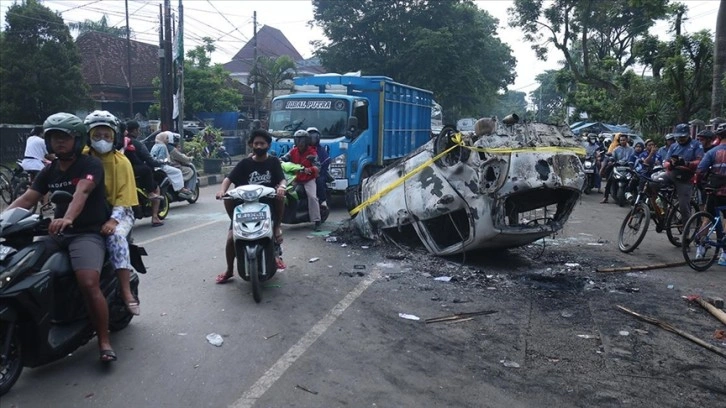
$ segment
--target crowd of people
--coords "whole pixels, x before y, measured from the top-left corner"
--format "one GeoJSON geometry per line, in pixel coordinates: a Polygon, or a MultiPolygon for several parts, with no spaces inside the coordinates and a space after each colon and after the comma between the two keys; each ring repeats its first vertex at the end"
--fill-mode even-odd
{"type": "MultiPolygon", "coordinates": [[[[630,145],[628,135],[617,133],[607,148],[607,139],[602,144],[595,134],[587,135],[586,154],[596,157],[596,167],[599,171],[595,186],[600,193],[602,180],[606,181],[602,203],[608,203],[613,183],[613,167],[625,162],[637,173],[644,176],[650,176],[656,168],[665,170],[664,180],[673,184],[678,200],[679,209],[685,221],[690,215],[692,198],[695,190],[699,206],[715,215],[715,207],[726,204],[726,124],[721,124],[714,130],[707,129],[697,132],[694,139],[689,124],[678,124],[672,133],[665,135],[665,145],[659,148],[652,139],[630,145]],[[704,180],[709,180],[709,184],[717,187],[712,193],[704,188],[704,180]]],[[[627,197],[635,194],[641,185],[642,178],[636,177],[630,181],[627,197]]],[[[726,267],[726,254],[722,253],[718,263],[726,267]]],[[[696,248],[696,257],[702,256],[702,248],[696,248]]]]}

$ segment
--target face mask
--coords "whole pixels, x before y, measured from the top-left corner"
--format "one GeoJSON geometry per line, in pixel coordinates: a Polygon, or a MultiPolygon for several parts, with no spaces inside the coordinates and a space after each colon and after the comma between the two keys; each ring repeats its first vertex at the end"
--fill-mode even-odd
{"type": "Polygon", "coordinates": [[[253,148],[254,155],[258,156],[259,157],[263,156],[267,153],[268,149],[266,148],[253,148]]]}
{"type": "Polygon", "coordinates": [[[113,147],[113,143],[103,140],[100,140],[96,141],[92,141],[91,147],[97,152],[101,154],[103,154],[107,153],[111,151],[113,147]]]}

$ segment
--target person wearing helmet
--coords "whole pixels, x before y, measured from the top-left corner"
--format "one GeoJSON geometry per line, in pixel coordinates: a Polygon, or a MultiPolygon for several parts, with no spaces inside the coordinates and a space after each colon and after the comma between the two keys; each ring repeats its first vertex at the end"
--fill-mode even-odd
{"type": "Polygon", "coordinates": [[[118,119],[107,111],[94,111],[86,117],[84,123],[88,131],[90,146],[87,153],[101,160],[104,170],[106,199],[111,208],[111,215],[101,228],[102,235],[106,236],[106,248],[111,263],[118,276],[122,298],[129,312],[135,315],[140,315],[139,303],[131,291],[130,284],[131,262],[130,258],[128,236],[132,229],[135,221],[135,217],[132,207],[138,205],[135,177],[131,163],[124,154],[116,149],[122,139],[119,135],[118,119]]]}
{"type": "Polygon", "coordinates": [[[667,170],[667,176],[674,184],[678,198],[679,206],[683,220],[687,220],[690,216],[690,202],[692,194],[693,185],[691,179],[704,153],[700,143],[690,138],[690,126],[684,123],[676,126],[673,132],[676,142],[671,145],[664,159],[664,165],[667,170]]]}
{"type": "Polygon", "coordinates": [[[608,203],[610,191],[614,182],[612,175],[612,168],[619,162],[630,162],[635,153],[635,149],[628,144],[628,136],[625,134],[616,133],[616,139],[618,140],[619,146],[612,151],[612,159],[608,161],[609,175],[605,188],[604,197],[600,203],[608,203]]]}
{"type": "Polygon", "coordinates": [[[321,134],[316,127],[310,127],[306,130],[310,136],[311,145],[316,148],[320,165],[320,173],[316,179],[317,195],[321,207],[327,208],[327,190],[326,185],[330,158],[327,149],[323,146],[320,145],[321,134]]]}
{"type": "Polygon", "coordinates": [[[311,145],[311,138],[307,131],[301,129],[295,132],[294,136],[295,146],[287,153],[280,158],[281,161],[288,161],[293,163],[302,165],[305,169],[296,175],[295,182],[303,185],[307,196],[309,217],[310,221],[314,223],[314,230],[319,232],[321,223],[321,218],[319,201],[317,195],[317,190],[316,179],[320,172],[320,165],[316,148],[311,145]]]}
{"type": "MultiPolygon", "coordinates": [[[[258,184],[277,189],[275,199],[261,198],[260,201],[269,204],[272,211],[275,244],[279,246],[283,242],[281,224],[284,211],[284,199],[286,187],[286,182],[279,159],[268,154],[272,139],[269,133],[263,129],[256,129],[251,132],[248,143],[253,152],[252,156],[242,159],[224,179],[215,197],[220,200],[232,185],[237,186],[252,184],[258,184]]],[[[241,203],[237,200],[224,200],[225,209],[230,219],[230,223],[225,246],[225,254],[227,269],[216,277],[216,284],[222,284],[227,282],[234,277],[234,268],[235,252],[232,234],[232,221],[233,209],[241,203]]],[[[276,262],[278,269],[286,269],[282,260],[278,255],[276,262]]]]}
{"type": "Polygon", "coordinates": [[[81,153],[87,142],[87,132],[83,121],[76,116],[68,113],[56,113],[48,117],[43,124],[44,137],[48,151],[58,158],[40,171],[29,189],[12,203],[8,208],[20,207],[30,209],[46,194],[61,190],[73,195],[69,204],[57,204],[54,210],[54,218],[48,226],[48,237],[44,240],[47,255],[62,250],[69,252],[71,266],[76,276],[79,288],[86,301],[89,317],[97,334],[101,362],[116,361],[116,355],[111,346],[108,328],[108,305],[100,288],[100,276],[105,254],[105,243],[100,231],[110,215],[107,208],[104,182],[105,178],[103,165],[98,158],[81,153]]]}
{"type": "Polygon", "coordinates": [[[157,161],[163,163],[162,170],[168,175],[174,191],[177,191],[180,197],[187,199],[192,197],[192,192],[184,186],[184,181],[182,171],[174,167],[169,164],[170,158],[168,147],[170,132],[167,130],[156,135],[155,140],[155,144],[150,151],[150,155],[157,161]]]}

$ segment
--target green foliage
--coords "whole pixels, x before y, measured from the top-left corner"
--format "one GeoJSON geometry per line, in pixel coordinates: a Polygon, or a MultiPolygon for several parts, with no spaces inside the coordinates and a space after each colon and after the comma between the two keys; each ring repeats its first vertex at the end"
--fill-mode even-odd
{"type": "Polygon", "coordinates": [[[81,74],[81,59],[77,48],[61,16],[41,4],[36,0],[28,0],[22,3],[16,3],[9,7],[6,14],[6,26],[0,41],[0,102],[0,116],[4,122],[31,123],[42,123],[47,116],[60,111],[73,111],[79,108],[89,107],[88,88],[81,74]]]}
{"type": "Polygon", "coordinates": [[[118,37],[126,38],[126,26],[120,27],[115,27],[109,26],[107,17],[105,13],[99,21],[95,21],[87,19],[82,22],[72,22],[68,24],[70,29],[78,32],[79,35],[88,32],[99,32],[109,34],[118,37]]]}
{"type": "Polygon", "coordinates": [[[364,75],[386,75],[397,81],[433,91],[436,99],[445,109],[444,117],[455,117],[480,112],[497,101],[498,92],[514,82],[515,59],[510,48],[497,37],[497,20],[468,0],[439,1],[435,0],[398,0],[394,2],[386,0],[313,0],[315,24],[319,24],[329,41],[326,45],[318,41],[316,54],[329,72],[345,72],[361,70],[364,75]]]}
{"type": "Polygon", "coordinates": [[[193,157],[194,165],[199,167],[202,163],[202,159],[206,157],[216,157],[218,151],[218,147],[222,145],[223,141],[222,134],[222,130],[211,126],[208,126],[196,134],[191,141],[184,142],[184,151],[186,155],[193,157]],[[214,141],[214,147],[210,152],[204,151],[209,145],[210,140],[214,141]]]}
{"type": "Polygon", "coordinates": [[[219,112],[238,111],[242,101],[242,95],[235,87],[231,86],[234,82],[231,78],[229,72],[225,70],[221,64],[211,64],[211,55],[216,49],[211,38],[203,38],[204,43],[187,52],[187,58],[184,62],[184,116],[190,118],[197,112],[219,112]]]}
{"type": "Polygon", "coordinates": [[[536,76],[536,79],[540,84],[538,88],[530,93],[530,97],[534,104],[536,110],[535,117],[537,121],[548,123],[561,123],[566,119],[565,104],[566,91],[569,80],[566,70],[549,70],[536,76]]]}
{"type": "Polygon", "coordinates": [[[527,111],[527,106],[526,95],[524,92],[508,91],[503,94],[499,95],[493,107],[487,110],[487,114],[484,116],[496,116],[501,119],[513,113],[517,114],[521,118],[525,118],[527,111]]]}
{"type": "Polygon", "coordinates": [[[259,56],[257,62],[251,71],[248,78],[248,84],[258,87],[258,94],[265,95],[271,94],[269,102],[275,97],[275,90],[284,88],[286,81],[292,80],[296,75],[297,71],[294,61],[288,56],[282,56],[275,58],[264,56],[259,56]]]}

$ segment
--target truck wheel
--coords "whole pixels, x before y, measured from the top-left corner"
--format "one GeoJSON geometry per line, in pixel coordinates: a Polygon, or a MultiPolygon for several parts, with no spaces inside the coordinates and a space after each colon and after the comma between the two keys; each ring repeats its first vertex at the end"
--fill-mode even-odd
{"type": "MultiPolygon", "coordinates": [[[[359,206],[362,202],[362,181],[370,176],[370,172],[369,167],[365,167],[361,173],[358,185],[350,187],[346,189],[345,197],[346,207],[349,212],[359,206]]],[[[354,219],[357,214],[350,217],[354,219]]]]}

